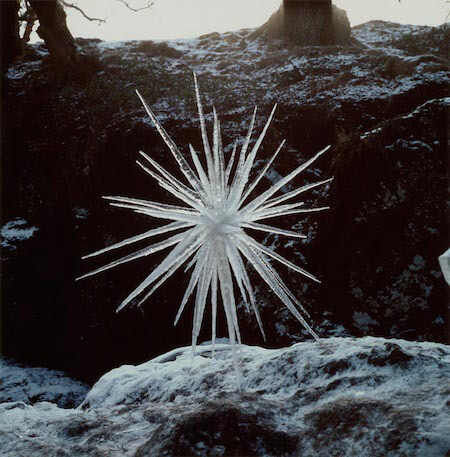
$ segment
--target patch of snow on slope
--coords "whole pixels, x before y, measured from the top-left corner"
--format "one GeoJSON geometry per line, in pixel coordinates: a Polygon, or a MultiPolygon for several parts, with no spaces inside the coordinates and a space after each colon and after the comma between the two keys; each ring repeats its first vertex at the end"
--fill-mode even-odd
{"type": "Polygon", "coordinates": [[[416,31],[425,30],[429,28],[425,26],[410,25],[406,25],[385,21],[374,20],[357,26],[352,28],[352,35],[357,39],[370,47],[375,46],[375,47],[390,46],[392,41],[400,38],[404,35],[416,31]]]}
{"type": "Polygon", "coordinates": [[[98,43],[96,43],[96,47],[100,50],[115,50],[122,49],[127,47],[134,42],[130,41],[102,41],[98,43]]]}

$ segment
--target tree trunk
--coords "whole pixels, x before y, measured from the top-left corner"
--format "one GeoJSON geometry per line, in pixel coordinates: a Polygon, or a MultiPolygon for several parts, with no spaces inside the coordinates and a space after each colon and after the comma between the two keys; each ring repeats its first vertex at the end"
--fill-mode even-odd
{"type": "Polygon", "coordinates": [[[37,16],[32,7],[30,6],[27,11],[26,27],[22,39],[24,43],[28,43],[30,39],[30,38],[33,28],[34,25],[37,20],[37,16]]]}
{"type": "Polygon", "coordinates": [[[66,14],[63,7],[58,0],[30,0],[30,3],[36,14],[39,20],[39,26],[37,30],[38,35],[43,39],[47,47],[51,57],[55,64],[62,69],[74,69],[79,61],[79,54],[77,45],[66,24],[66,14]]]}
{"type": "Polygon", "coordinates": [[[317,0],[313,1],[295,0],[284,0],[283,5],[283,22],[284,34],[292,40],[307,44],[327,44],[331,43],[332,14],[332,4],[331,0],[317,0]]]}
{"type": "Polygon", "coordinates": [[[350,39],[350,26],[345,11],[339,9],[333,5],[331,0],[284,0],[278,11],[274,13],[267,23],[262,26],[258,31],[259,34],[264,33],[271,37],[278,38],[284,38],[298,45],[315,45],[346,44],[350,39]]]}
{"type": "Polygon", "coordinates": [[[0,34],[1,46],[1,69],[2,75],[14,60],[14,59],[21,55],[23,47],[19,34],[19,20],[18,16],[19,6],[19,0],[12,0],[8,1],[0,0],[0,6],[1,28],[0,34]]]}

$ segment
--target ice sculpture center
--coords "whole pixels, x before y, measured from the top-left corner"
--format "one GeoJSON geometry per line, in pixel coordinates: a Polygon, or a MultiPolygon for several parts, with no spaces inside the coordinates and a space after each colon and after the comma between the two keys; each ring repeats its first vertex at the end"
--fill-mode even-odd
{"type": "Polygon", "coordinates": [[[216,237],[222,237],[230,234],[240,232],[239,221],[236,214],[231,214],[227,212],[219,212],[218,214],[205,216],[205,224],[208,228],[211,236],[216,237]]]}

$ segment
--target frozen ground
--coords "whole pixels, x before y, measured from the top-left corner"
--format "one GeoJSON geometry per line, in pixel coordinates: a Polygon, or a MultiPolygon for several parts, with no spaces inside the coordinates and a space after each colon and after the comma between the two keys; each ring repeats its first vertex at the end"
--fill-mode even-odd
{"type": "MultiPolygon", "coordinates": [[[[162,120],[170,113],[170,117],[189,121],[195,114],[192,96],[191,71],[196,70],[208,101],[206,105],[215,104],[221,114],[231,115],[253,104],[270,105],[276,102],[290,108],[326,104],[329,110],[339,109],[347,102],[375,101],[408,93],[426,84],[448,85],[450,78],[446,61],[446,50],[450,26],[431,27],[403,25],[379,21],[372,21],[352,29],[353,37],[357,40],[353,46],[304,47],[286,46],[280,41],[252,37],[253,30],[242,30],[234,32],[216,33],[197,38],[172,40],[167,42],[102,42],[98,40],[82,40],[82,46],[86,52],[95,53],[109,66],[106,74],[121,70],[123,81],[119,91],[129,90],[128,96],[133,97],[134,88],[139,88],[162,120]],[[155,77],[165,81],[166,89],[149,87],[149,80],[155,77]]],[[[10,69],[8,75],[12,83],[40,69],[40,62],[28,62],[10,69]]],[[[43,49],[36,44],[36,51],[42,55],[43,49]]],[[[93,81],[89,84],[99,90],[98,83],[93,81]]]]}
{"type": "Polygon", "coordinates": [[[241,356],[242,390],[237,390],[236,376],[227,344],[219,344],[215,360],[211,358],[210,346],[199,346],[200,353],[192,359],[189,348],[183,348],[138,366],[125,365],[106,374],[95,384],[78,409],[62,409],[53,403],[42,402],[31,405],[18,401],[0,403],[0,448],[2,456],[34,455],[82,456],[87,455],[130,456],[196,455],[202,456],[245,455],[272,456],[310,455],[327,456],[405,456],[442,457],[450,448],[448,433],[450,414],[448,409],[450,365],[450,348],[444,345],[367,337],[362,339],[330,338],[317,343],[299,343],[289,348],[274,350],[243,346],[241,356]]]}

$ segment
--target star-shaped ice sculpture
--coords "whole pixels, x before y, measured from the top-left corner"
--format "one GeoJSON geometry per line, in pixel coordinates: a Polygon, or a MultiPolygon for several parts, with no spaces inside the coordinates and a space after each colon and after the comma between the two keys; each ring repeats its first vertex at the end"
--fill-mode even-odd
{"type": "Polygon", "coordinates": [[[103,197],[111,201],[111,205],[129,209],[149,217],[173,221],[83,257],[88,258],[158,235],[169,234],[167,238],[86,274],[79,279],[98,273],[139,258],[172,247],[165,259],[149,274],[141,284],[126,297],[117,309],[119,311],[137,297],[141,298],[139,303],[144,302],[181,267],[187,263],[186,270],[193,269],[175,320],[176,325],[190,297],[195,292],[194,314],[191,347],[195,348],[209,294],[212,308],[212,342],[216,337],[216,322],[219,290],[226,318],[231,347],[234,355],[236,343],[241,341],[237,316],[234,281],[238,287],[244,301],[252,306],[264,338],[264,333],[253,290],[246,267],[246,262],[251,265],[283,303],[311,334],[314,338],[318,338],[301,313],[309,315],[285,284],[270,261],[274,260],[313,280],[318,281],[313,275],[257,241],[248,233],[254,230],[296,238],[306,238],[302,234],[264,224],[266,220],[288,215],[306,213],[328,209],[328,207],[305,209],[302,202],[286,203],[306,191],[328,183],[331,178],[274,196],[285,186],[310,165],[330,147],[325,148],[252,200],[249,197],[281,150],[284,140],[253,181],[249,179],[256,155],[266,133],[276,109],[275,105],[259,137],[251,149],[249,147],[256,116],[255,108],[249,129],[241,150],[237,153],[236,142],[229,159],[225,161],[220,125],[215,109],[213,110],[214,124],[212,149],[208,139],[196,75],[194,80],[204,151],[205,164],[201,161],[197,152],[189,144],[192,166],[185,158],[158,120],[139,92],[136,91],[148,114],[177,162],[185,180],[181,182],[145,153],[140,153],[145,162],[137,162],[159,185],[181,201],[180,206],[125,197],[111,196],[103,197]]]}

